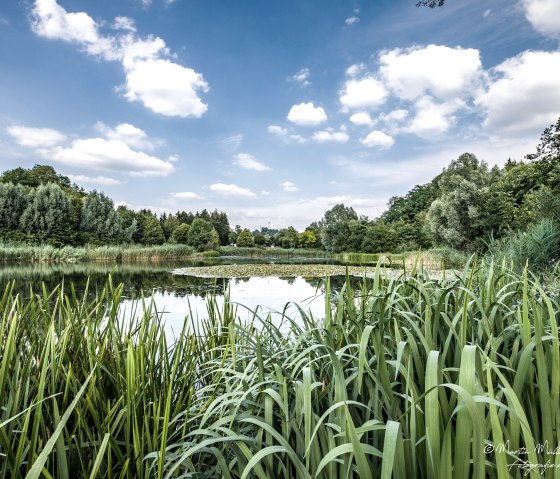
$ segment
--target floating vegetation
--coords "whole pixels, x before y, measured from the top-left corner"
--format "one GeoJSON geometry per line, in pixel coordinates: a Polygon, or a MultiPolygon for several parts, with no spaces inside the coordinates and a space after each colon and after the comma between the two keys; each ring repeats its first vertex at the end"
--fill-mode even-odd
{"type": "MultiPolygon", "coordinates": [[[[358,266],[330,265],[318,264],[234,264],[232,265],[224,265],[180,268],[173,271],[174,274],[213,278],[267,277],[267,276],[290,277],[298,276],[309,277],[320,277],[346,275],[364,277],[372,277],[375,273],[376,269],[376,265],[358,266]]],[[[380,267],[383,274],[394,278],[403,274],[403,270],[380,267]]],[[[429,273],[439,275],[446,272],[438,271],[433,271],[429,273]]]]}

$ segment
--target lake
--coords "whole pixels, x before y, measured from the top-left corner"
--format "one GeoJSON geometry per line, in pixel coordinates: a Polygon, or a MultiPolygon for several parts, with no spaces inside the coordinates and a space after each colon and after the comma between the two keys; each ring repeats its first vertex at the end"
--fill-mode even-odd
{"type": "MultiPolygon", "coordinates": [[[[305,310],[320,318],[324,317],[325,305],[325,291],[323,279],[317,278],[289,277],[211,278],[203,278],[173,274],[174,270],[185,267],[230,264],[262,263],[293,264],[311,263],[316,264],[341,264],[329,258],[284,257],[250,258],[238,257],[224,257],[209,260],[115,264],[99,263],[33,264],[0,264],[0,285],[3,290],[8,281],[15,280],[16,292],[28,297],[30,284],[34,292],[39,292],[43,282],[49,291],[64,281],[66,285],[73,283],[79,295],[87,288],[92,296],[103,288],[110,274],[114,285],[123,283],[124,287],[122,306],[128,310],[132,308],[134,300],[142,297],[155,302],[158,311],[162,313],[166,323],[166,329],[170,332],[181,330],[186,316],[192,311],[194,317],[206,317],[207,298],[215,294],[218,305],[223,303],[224,293],[229,290],[230,301],[239,304],[237,313],[241,319],[249,319],[256,308],[263,317],[270,311],[274,317],[279,318],[287,303],[296,302],[305,310]]],[[[330,279],[333,293],[340,291],[345,280],[345,276],[335,276],[330,279]]],[[[296,320],[300,313],[294,305],[289,305],[287,313],[296,320]]],[[[359,278],[354,278],[355,284],[359,283],[359,278]]]]}

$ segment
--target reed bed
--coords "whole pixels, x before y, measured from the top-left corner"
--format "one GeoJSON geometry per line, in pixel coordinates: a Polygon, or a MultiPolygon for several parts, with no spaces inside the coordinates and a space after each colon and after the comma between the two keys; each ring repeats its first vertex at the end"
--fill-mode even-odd
{"type": "Polygon", "coordinates": [[[153,246],[127,245],[118,245],[73,247],[69,246],[55,247],[48,245],[0,245],[0,262],[52,262],[56,263],[71,262],[85,262],[89,261],[114,262],[155,261],[187,258],[195,255],[195,250],[191,247],[186,245],[168,244],[153,246]]]}
{"type": "Polygon", "coordinates": [[[315,249],[307,249],[291,248],[287,249],[279,247],[249,247],[227,246],[220,246],[220,252],[222,256],[237,256],[260,257],[292,256],[297,257],[318,257],[316,258],[330,257],[330,254],[323,250],[315,249]]]}
{"type": "Polygon", "coordinates": [[[24,301],[7,287],[0,304],[0,477],[317,478],[461,478],[558,477],[560,469],[559,439],[560,423],[560,345],[558,336],[559,292],[548,291],[526,270],[519,276],[504,265],[468,265],[462,273],[436,281],[416,270],[396,278],[384,275],[381,268],[356,291],[348,283],[333,301],[327,280],[324,318],[314,318],[301,309],[298,321],[284,316],[282,324],[254,313],[252,321],[240,323],[235,307],[227,299],[221,308],[210,298],[207,319],[187,324],[172,346],[166,337],[160,317],[150,303],[139,302],[137,312],[119,310],[120,289],[109,284],[103,293],[91,301],[62,286],[51,292],[43,291],[24,301]]]}

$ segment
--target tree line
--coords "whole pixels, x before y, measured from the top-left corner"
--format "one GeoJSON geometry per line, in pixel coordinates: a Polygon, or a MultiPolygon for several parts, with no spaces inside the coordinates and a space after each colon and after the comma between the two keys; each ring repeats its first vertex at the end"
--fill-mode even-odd
{"type": "Polygon", "coordinates": [[[528,231],[543,221],[560,222],[560,117],[556,123],[545,129],[535,153],[529,154],[521,161],[508,160],[502,169],[498,167],[489,168],[488,164],[471,153],[464,153],[454,160],[438,175],[428,183],[415,186],[405,195],[390,198],[387,210],[374,220],[359,216],[352,208],[339,204],[327,212],[319,223],[324,247],[330,252],[395,252],[410,251],[442,246],[465,251],[485,250],[490,243],[520,231],[528,231]]]}
{"type": "Polygon", "coordinates": [[[234,244],[241,247],[321,248],[331,252],[401,252],[443,246],[465,251],[485,249],[489,242],[498,240],[518,231],[526,231],[544,220],[560,222],[560,119],[545,130],[536,151],[519,161],[508,160],[503,168],[489,168],[488,164],[471,153],[463,153],[427,184],[414,186],[406,195],[389,198],[387,210],[374,220],[358,215],[352,207],[338,204],[326,212],[321,220],[310,224],[302,233],[291,226],[283,229],[263,228],[251,231],[238,225],[231,229],[226,212],[219,211],[185,212],[157,215],[149,210],[134,211],[121,204],[116,209],[112,200],[103,193],[95,191],[89,193],[49,166],[37,165],[30,169],[17,168],[0,174],[0,239],[18,242],[48,243],[56,246],[69,245],[132,243],[154,245],[170,242],[190,245],[200,251],[216,249],[221,246],[234,244]]]}

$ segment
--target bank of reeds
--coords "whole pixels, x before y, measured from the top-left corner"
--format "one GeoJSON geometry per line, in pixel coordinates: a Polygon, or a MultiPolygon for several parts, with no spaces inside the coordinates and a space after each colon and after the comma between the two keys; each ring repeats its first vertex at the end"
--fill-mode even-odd
{"type": "Polygon", "coordinates": [[[356,292],[347,284],[334,303],[327,288],[324,320],[302,312],[299,321],[285,320],[281,327],[268,316],[241,325],[229,301],[221,309],[210,299],[208,319],[184,330],[173,347],[167,342],[160,319],[150,304],[139,305],[142,319],[135,321],[136,314],[118,315],[119,288],[109,288],[91,303],[67,289],[39,293],[25,303],[6,289],[0,307],[0,477],[73,477],[376,478],[466,478],[557,477],[560,461],[558,451],[560,424],[560,345],[557,325],[559,313],[558,292],[548,293],[526,270],[519,276],[501,264],[484,266],[469,265],[461,275],[436,281],[422,273],[385,278],[381,269],[356,292]]]}
{"type": "Polygon", "coordinates": [[[45,245],[38,246],[32,245],[6,245],[0,244],[0,262],[84,262],[91,261],[114,262],[155,261],[186,258],[194,255],[195,251],[192,247],[186,245],[168,244],[153,246],[129,245],[119,245],[75,247],[68,246],[56,247],[45,245]]]}
{"type": "Polygon", "coordinates": [[[220,252],[222,256],[236,256],[259,257],[289,256],[300,257],[325,257],[330,256],[326,251],[317,249],[309,249],[289,248],[287,249],[279,247],[249,247],[227,246],[220,246],[220,252]]]}

